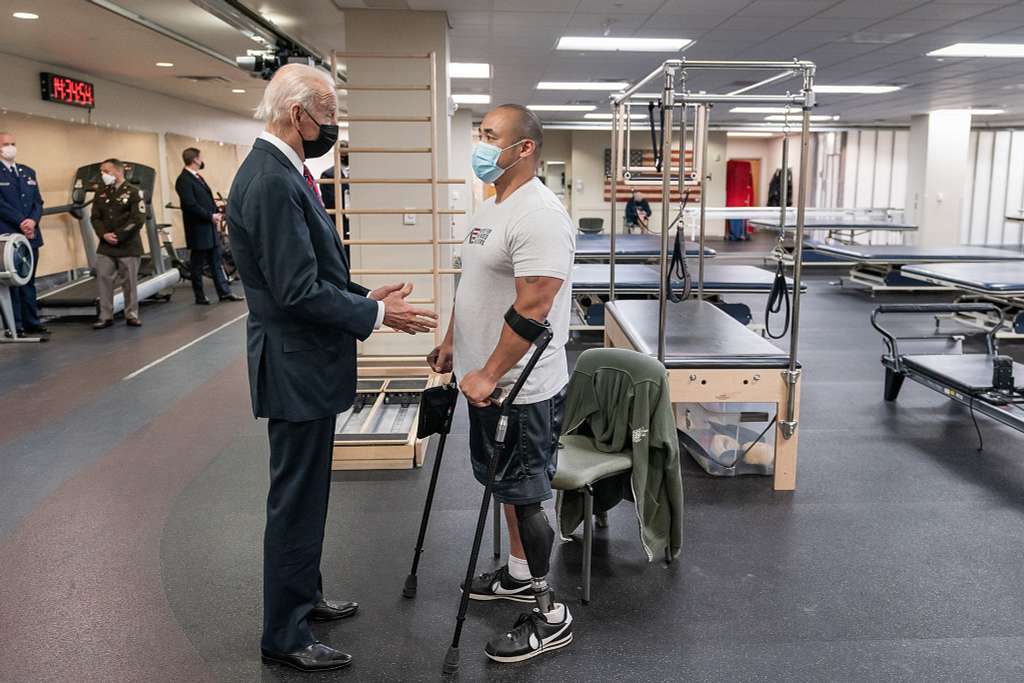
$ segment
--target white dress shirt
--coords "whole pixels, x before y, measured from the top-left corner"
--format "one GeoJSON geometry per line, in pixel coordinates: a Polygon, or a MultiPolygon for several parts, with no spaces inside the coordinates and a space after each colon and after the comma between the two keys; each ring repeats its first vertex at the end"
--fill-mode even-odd
{"type": "MultiPolygon", "coordinates": [[[[283,153],[305,182],[305,175],[303,171],[304,163],[292,147],[282,140],[268,131],[264,131],[257,137],[271,144],[283,153]]],[[[385,313],[385,305],[382,301],[378,301],[378,311],[376,320],[374,326],[375,330],[379,329],[382,325],[385,313]]]]}

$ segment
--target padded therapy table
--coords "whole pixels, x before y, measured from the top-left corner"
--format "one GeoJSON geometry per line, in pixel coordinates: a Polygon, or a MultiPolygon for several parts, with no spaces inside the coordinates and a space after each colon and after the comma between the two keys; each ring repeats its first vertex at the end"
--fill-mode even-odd
{"type": "MultiPolygon", "coordinates": [[[[617,234],[615,260],[620,261],[645,262],[659,259],[661,254],[661,236],[653,234],[617,234]]],[[[611,242],[609,234],[577,234],[575,259],[577,263],[588,262],[606,262],[610,259],[611,242]]],[[[685,242],[686,256],[697,257],[700,253],[699,245],[691,242],[685,242]]],[[[715,257],[715,250],[705,247],[704,252],[705,258],[715,257]]],[[[671,237],[668,254],[671,256],[674,236],[671,237]]]]}
{"type": "MultiPolygon", "coordinates": [[[[803,259],[804,265],[817,266],[840,266],[852,264],[851,259],[819,251],[818,246],[832,242],[844,244],[853,244],[859,236],[880,232],[895,232],[901,235],[918,230],[916,225],[875,218],[850,215],[852,216],[823,217],[819,218],[809,217],[805,220],[805,229],[819,235],[824,232],[824,240],[811,236],[804,239],[803,259]]],[[[796,230],[795,222],[789,221],[784,225],[778,220],[750,220],[750,225],[758,229],[791,232],[796,230]]],[[[776,260],[781,259],[785,265],[792,266],[793,247],[789,246],[776,256],[776,260]]]]}
{"type": "Polygon", "coordinates": [[[904,381],[909,379],[933,390],[956,402],[967,406],[970,411],[983,414],[1014,429],[1024,432],[1024,365],[1012,361],[1013,390],[997,390],[993,385],[994,359],[1000,354],[993,329],[987,333],[987,351],[983,353],[964,353],[962,335],[955,332],[943,335],[936,333],[931,336],[899,336],[880,324],[879,316],[891,314],[907,315],[924,314],[929,316],[973,314],[999,317],[999,309],[992,303],[953,303],[949,304],[897,304],[880,306],[872,313],[871,324],[882,334],[887,352],[880,358],[885,371],[884,400],[891,402],[897,399],[904,381]]]}
{"type": "MultiPolygon", "coordinates": [[[[815,247],[819,252],[848,259],[855,264],[849,273],[849,280],[869,288],[872,292],[899,290],[909,291],[920,290],[935,290],[937,286],[916,278],[905,277],[901,272],[904,267],[914,264],[936,263],[1007,262],[1024,261],[1024,253],[1012,250],[977,246],[930,247],[901,245],[850,245],[826,243],[815,247]]],[[[943,289],[956,289],[952,286],[942,286],[943,289]]]]}
{"type": "MultiPolygon", "coordinates": [[[[789,357],[786,352],[747,328],[709,302],[692,300],[676,304],[667,304],[664,363],[669,375],[670,396],[672,403],[771,403],[776,405],[776,416],[785,415],[787,401],[789,357]]],[[[630,349],[657,358],[659,311],[659,300],[617,300],[606,305],[605,346],[630,349]]],[[[781,428],[775,428],[774,489],[793,490],[795,486],[798,430],[786,439],[781,428]]],[[[795,396],[793,413],[788,420],[798,422],[800,378],[798,372],[792,380],[795,396]]]]}
{"type": "MultiPolygon", "coordinates": [[[[998,306],[1010,329],[996,331],[999,337],[1024,337],[1024,261],[1008,262],[936,263],[907,265],[902,268],[903,275],[939,286],[953,287],[966,293],[957,302],[988,301],[998,306]]],[[[972,312],[956,314],[956,318],[966,323],[989,329],[996,323],[993,317],[972,312]]]]}

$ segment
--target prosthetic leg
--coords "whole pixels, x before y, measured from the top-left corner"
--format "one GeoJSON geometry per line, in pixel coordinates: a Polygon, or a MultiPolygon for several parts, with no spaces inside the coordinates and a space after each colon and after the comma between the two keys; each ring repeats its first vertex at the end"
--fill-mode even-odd
{"type": "MultiPolygon", "coordinates": [[[[496,447],[491,459],[475,531],[474,539],[463,586],[470,586],[476,570],[476,565],[486,521],[498,462],[502,459],[506,446],[505,440],[511,407],[526,380],[550,342],[553,336],[548,325],[521,318],[511,307],[505,319],[509,326],[521,336],[533,343],[535,347],[531,356],[513,387],[501,401],[502,410],[495,436],[496,447]]],[[[442,670],[444,674],[456,674],[459,669],[459,644],[469,602],[469,590],[462,590],[452,641],[444,659],[442,670]]]]}
{"type": "Polygon", "coordinates": [[[517,524],[532,578],[532,590],[541,613],[550,613],[554,605],[554,595],[546,581],[555,534],[540,503],[516,506],[517,524]]]}

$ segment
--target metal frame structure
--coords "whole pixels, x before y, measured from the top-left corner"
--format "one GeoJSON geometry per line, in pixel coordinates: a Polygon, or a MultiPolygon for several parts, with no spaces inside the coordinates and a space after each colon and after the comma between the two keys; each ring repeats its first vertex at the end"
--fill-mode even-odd
{"type": "MultiPolygon", "coordinates": [[[[612,139],[609,299],[615,301],[615,240],[617,232],[616,200],[619,183],[632,184],[632,177],[626,174],[622,158],[629,159],[629,138],[621,133],[628,123],[628,106],[636,97],[641,88],[652,83],[661,82],[661,163],[660,174],[662,199],[661,226],[661,246],[657,359],[665,362],[666,324],[668,294],[666,287],[669,270],[669,234],[672,221],[668,211],[673,180],[681,187],[708,180],[706,165],[711,108],[717,104],[774,104],[801,109],[799,176],[797,192],[792,314],[787,366],[781,373],[782,394],[779,398],[779,430],[788,445],[785,463],[780,461],[777,447],[775,487],[780,490],[795,488],[795,449],[800,371],[797,358],[800,316],[802,261],[809,166],[810,112],[814,105],[813,83],[816,66],[810,61],[711,61],[680,58],[665,61],[648,75],[611,97],[612,139]],[[691,90],[688,85],[689,74],[708,70],[771,71],[775,73],[751,85],[729,93],[713,94],[691,90]],[[801,78],[800,87],[795,93],[771,94],[753,92],[791,78],[801,78]],[[679,168],[672,169],[673,115],[677,107],[684,113],[679,126],[679,168]],[[687,126],[685,112],[693,108],[693,170],[686,169],[687,126]]],[[[707,215],[706,192],[700,192],[697,298],[704,300],[704,255],[707,215]]],[[[783,201],[779,211],[780,220],[785,221],[787,201],[783,201]]],[[[788,164],[788,140],[784,147],[783,167],[788,164]]],[[[737,378],[737,382],[749,383],[749,379],[737,378]]]]}

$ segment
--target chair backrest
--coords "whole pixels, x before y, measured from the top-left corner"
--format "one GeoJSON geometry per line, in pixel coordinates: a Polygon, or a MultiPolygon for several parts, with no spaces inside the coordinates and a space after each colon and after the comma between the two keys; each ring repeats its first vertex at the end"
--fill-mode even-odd
{"type": "MultiPolygon", "coordinates": [[[[611,348],[593,348],[585,351],[579,356],[573,373],[567,391],[571,395],[576,389],[574,385],[599,372],[603,369],[612,369],[627,374],[636,383],[647,381],[659,383],[665,379],[666,368],[656,358],[632,350],[611,348]]],[[[628,409],[628,406],[610,406],[604,406],[608,411],[628,409]]]]}
{"type": "Polygon", "coordinates": [[[603,218],[579,218],[579,231],[584,234],[600,234],[603,230],[603,218]]]}

